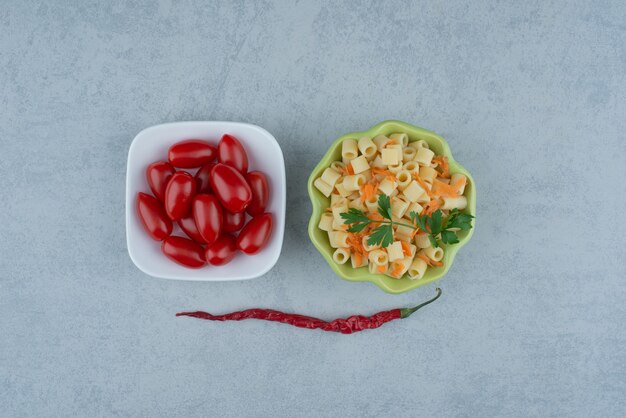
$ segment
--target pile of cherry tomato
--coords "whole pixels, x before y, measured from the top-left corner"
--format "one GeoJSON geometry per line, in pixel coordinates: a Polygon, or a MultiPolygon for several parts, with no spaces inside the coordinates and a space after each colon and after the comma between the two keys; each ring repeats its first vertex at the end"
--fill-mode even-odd
{"type": "Polygon", "coordinates": [[[272,230],[272,215],[265,212],[269,197],[269,186],[265,174],[259,171],[248,172],[248,160],[246,151],[238,139],[226,133],[216,147],[206,141],[192,139],[176,143],[168,149],[168,162],[160,161],[150,164],[146,171],[147,182],[153,195],[140,192],[137,196],[137,213],[148,235],[158,241],[162,241],[161,250],[171,260],[186,267],[201,268],[207,263],[218,266],[230,262],[239,251],[249,255],[258,253],[267,243],[272,230]],[[175,221],[189,238],[171,235],[175,221]],[[197,169],[194,175],[182,169],[197,169]],[[247,215],[251,218],[246,222],[247,215]]]}

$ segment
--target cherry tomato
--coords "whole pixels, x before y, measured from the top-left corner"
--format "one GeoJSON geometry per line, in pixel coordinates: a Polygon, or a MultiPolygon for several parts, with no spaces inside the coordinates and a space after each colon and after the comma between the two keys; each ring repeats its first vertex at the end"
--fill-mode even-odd
{"type": "Polygon", "coordinates": [[[196,183],[193,177],[188,173],[183,171],[179,171],[172,176],[166,188],[165,199],[165,207],[167,215],[173,220],[177,220],[182,218],[188,214],[190,209],[191,205],[196,189],[196,183]]]}
{"type": "Polygon", "coordinates": [[[246,209],[247,213],[253,216],[255,216],[265,211],[269,198],[269,185],[266,176],[261,171],[254,171],[246,174],[245,177],[252,191],[252,199],[249,205],[246,209]]]}
{"type": "Polygon", "coordinates": [[[218,145],[217,152],[219,162],[231,166],[243,174],[247,173],[248,167],[248,160],[246,151],[238,139],[230,134],[224,134],[218,145]]]}
{"type": "Polygon", "coordinates": [[[195,177],[197,185],[197,193],[211,193],[210,180],[210,172],[215,163],[209,163],[204,165],[196,172],[195,177]]]}
{"type": "Polygon", "coordinates": [[[228,211],[234,213],[243,212],[249,204],[252,198],[251,190],[241,173],[229,166],[219,163],[214,166],[211,170],[210,181],[212,189],[218,198],[223,207],[228,211]]]}
{"type": "Polygon", "coordinates": [[[146,170],[146,175],[148,184],[155,197],[162,202],[165,196],[165,191],[167,184],[172,176],[176,171],[172,165],[166,162],[160,161],[149,165],[146,170]]]}
{"type": "Polygon", "coordinates": [[[161,248],[164,254],[173,261],[186,267],[195,268],[199,268],[205,265],[204,251],[201,245],[189,239],[177,236],[170,236],[163,241],[161,248]]]}
{"type": "Polygon", "coordinates": [[[178,224],[188,237],[200,244],[206,244],[206,241],[203,239],[198,230],[192,213],[189,213],[188,215],[182,218],[178,222],[178,224]]]}
{"type": "Polygon", "coordinates": [[[237,231],[241,229],[245,223],[245,212],[232,213],[225,211],[223,215],[223,223],[222,227],[224,232],[233,232],[237,231]]]}
{"type": "Polygon", "coordinates": [[[160,241],[168,237],[172,231],[172,223],[165,211],[161,202],[159,202],[156,198],[145,193],[140,192],[137,196],[137,212],[146,232],[155,240],[160,241]]]}
{"type": "Polygon", "coordinates": [[[168,152],[168,159],[171,164],[176,167],[187,168],[199,167],[214,160],[216,155],[216,147],[205,141],[192,139],[192,140],[181,141],[171,146],[168,152]]]}
{"type": "Polygon", "coordinates": [[[192,212],[198,231],[207,244],[210,245],[214,243],[221,234],[223,218],[222,209],[215,195],[201,194],[195,197],[192,206],[192,212]]]}
{"type": "Polygon", "coordinates": [[[235,256],[238,250],[235,238],[229,234],[224,234],[217,239],[217,241],[207,248],[205,254],[206,260],[209,264],[217,266],[229,263],[235,256]]]}
{"type": "Polygon", "coordinates": [[[237,247],[243,252],[249,255],[258,253],[267,243],[272,231],[272,215],[269,213],[264,213],[253,218],[242,228],[237,239],[237,247]]]}

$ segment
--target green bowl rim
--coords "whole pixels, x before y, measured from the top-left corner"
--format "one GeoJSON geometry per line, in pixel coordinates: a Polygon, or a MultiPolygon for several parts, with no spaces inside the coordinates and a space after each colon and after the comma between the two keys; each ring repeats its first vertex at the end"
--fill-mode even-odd
{"type": "MultiPolygon", "coordinates": [[[[452,265],[457,252],[470,240],[475,228],[475,218],[473,228],[469,230],[466,236],[460,239],[460,242],[446,249],[447,256],[445,265],[440,269],[436,269],[433,277],[418,280],[400,279],[407,280],[407,288],[397,289],[388,286],[387,281],[396,280],[380,274],[371,274],[366,269],[364,273],[358,274],[354,277],[346,276],[338,267],[332,259],[332,255],[326,254],[326,249],[313,235],[317,227],[322,210],[322,206],[315,194],[319,192],[314,188],[313,183],[323,170],[330,165],[331,154],[340,143],[346,139],[367,136],[373,137],[390,124],[399,127],[398,131],[404,130],[411,136],[418,136],[424,139],[430,144],[429,140],[440,141],[443,149],[443,154],[449,158],[450,172],[466,174],[471,186],[468,197],[468,210],[471,215],[476,216],[476,184],[470,173],[454,159],[448,143],[445,139],[433,132],[398,120],[387,120],[375,125],[366,131],[348,133],[341,136],[334,141],[308,177],[307,187],[312,206],[312,212],[308,226],[309,237],[316,248],[336,274],[343,279],[352,282],[369,282],[376,285],[387,293],[398,294],[406,292],[438,280],[448,272],[452,265]]],[[[359,268],[353,271],[359,272],[359,268]]]]}

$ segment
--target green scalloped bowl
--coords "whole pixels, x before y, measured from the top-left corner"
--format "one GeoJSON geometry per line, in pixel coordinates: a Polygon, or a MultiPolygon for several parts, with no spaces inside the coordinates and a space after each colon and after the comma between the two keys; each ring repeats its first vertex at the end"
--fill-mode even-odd
{"type": "Polygon", "coordinates": [[[341,142],[347,139],[357,139],[363,136],[374,137],[381,134],[388,135],[401,132],[407,133],[411,142],[418,140],[425,140],[436,154],[448,156],[450,173],[463,173],[468,179],[465,194],[468,204],[464,212],[475,216],[476,204],[475,182],[469,172],[454,160],[448,144],[444,139],[433,132],[400,121],[390,120],[378,124],[365,132],[353,132],[342,136],[335,140],[322,159],[310,174],[307,185],[309,194],[312,204],[312,214],[309,222],[308,233],[312,242],[337,275],[346,280],[357,282],[367,281],[377,285],[386,292],[396,294],[405,292],[433,282],[444,276],[452,265],[455,255],[469,240],[473,232],[473,228],[468,231],[460,231],[458,234],[460,242],[445,249],[443,267],[437,268],[429,268],[423,278],[416,280],[411,280],[407,278],[395,279],[379,274],[370,274],[367,267],[353,269],[348,262],[343,265],[336,264],[332,258],[333,250],[330,246],[327,234],[317,227],[324,208],[329,207],[329,199],[322,195],[313,185],[314,180],[320,176],[325,168],[329,167],[332,161],[341,160],[341,142]]]}

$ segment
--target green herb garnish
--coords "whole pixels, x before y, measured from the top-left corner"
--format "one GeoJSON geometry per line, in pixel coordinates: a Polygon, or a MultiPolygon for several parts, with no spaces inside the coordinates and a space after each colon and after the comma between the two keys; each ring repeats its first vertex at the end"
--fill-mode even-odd
{"type": "Polygon", "coordinates": [[[351,207],[348,212],[340,214],[345,224],[349,225],[348,232],[360,232],[368,225],[374,223],[379,224],[368,237],[367,245],[379,245],[384,248],[393,243],[393,225],[399,225],[425,231],[432,246],[439,247],[438,240],[445,244],[455,244],[459,242],[458,236],[453,229],[468,230],[472,228],[471,221],[474,217],[468,214],[461,213],[456,209],[452,209],[444,221],[442,211],[438,209],[430,215],[420,215],[413,211],[409,215],[415,225],[393,221],[390,198],[384,194],[380,194],[378,201],[378,212],[385,220],[372,220],[362,211],[351,207]]]}

